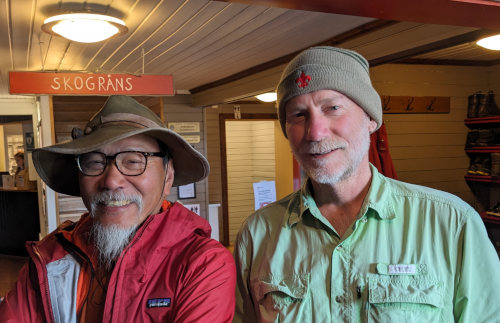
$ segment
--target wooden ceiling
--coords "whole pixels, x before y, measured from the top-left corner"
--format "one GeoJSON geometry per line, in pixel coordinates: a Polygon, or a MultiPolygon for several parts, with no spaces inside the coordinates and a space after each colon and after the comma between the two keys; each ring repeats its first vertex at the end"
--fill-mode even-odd
{"type": "Polygon", "coordinates": [[[65,71],[107,73],[158,74],[173,74],[176,93],[199,93],[228,82],[285,63],[297,52],[312,45],[327,44],[353,49],[361,53],[374,65],[396,62],[415,64],[445,64],[489,66],[500,64],[500,52],[487,51],[474,44],[481,36],[500,33],[500,7],[497,1],[407,0],[340,1],[320,0],[298,1],[263,1],[151,0],[96,0],[92,1],[66,0],[0,0],[0,27],[5,31],[0,36],[0,94],[8,94],[8,71],[65,71]],[[125,21],[129,29],[128,33],[120,37],[93,44],[76,43],[44,33],[41,28],[44,19],[56,13],[82,10],[113,14],[125,21]]]}

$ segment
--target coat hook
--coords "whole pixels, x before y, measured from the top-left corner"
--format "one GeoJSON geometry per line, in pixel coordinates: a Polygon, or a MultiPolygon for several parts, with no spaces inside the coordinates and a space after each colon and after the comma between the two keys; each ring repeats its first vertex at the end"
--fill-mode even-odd
{"type": "Polygon", "coordinates": [[[426,108],[427,111],[434,111],[433,103],[434,104],[436,100],[436,96],[435,98],[434,96],[430,103],[426,108]]]}
{"type": "Polygon", "coordinates": [[[391,97],[390,95],[384,103],[383,101],[383,111],[387,111],[390,110],[390,107],[388,106],[391,99],[391,97]]]}
{"type": "Polygon", "coordinates": [[[408,102],[406,109],[406,111],[410,111],[413,110],[413,107],[411,107],[412,102],[414,101],[414,97],[412,97],[408,102]]]}

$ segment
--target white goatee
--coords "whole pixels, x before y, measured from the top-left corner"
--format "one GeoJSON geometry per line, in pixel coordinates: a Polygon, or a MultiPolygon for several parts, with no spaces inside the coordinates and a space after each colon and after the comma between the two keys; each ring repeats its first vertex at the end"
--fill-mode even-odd
{"type": "Polygon", "coordinates": [[[98,264],[108,271],[112,270],[117,259],[133,237],[139,225],[138,222],[128,227],[115,224],[109,225],[104,225],[100,223],[99,218],[103,216],[112,216],[104,214],[97,214],[100,205],[113,206],[121,206],[133,203],[137,204],[137,221],[142,211],[143,203],[141,196],[137,195],[127,195],[120,191],[106,191],[100,192],[93,196],[90,205],[90,215],[93,219],[93,223],[90,236],[97,251],[98,264]]]}

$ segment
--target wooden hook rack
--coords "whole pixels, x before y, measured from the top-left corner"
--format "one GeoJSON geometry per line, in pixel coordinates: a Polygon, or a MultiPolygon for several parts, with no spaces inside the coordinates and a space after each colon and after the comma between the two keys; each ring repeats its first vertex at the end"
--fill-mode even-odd
{"type": "Polygon", "coordinates": [[[439,113],[441,114],[450,112],[450,97],[432,96],[421,97],[403,96],[381,96],[383,113],[388,114],[426,114],[439,113]]]}

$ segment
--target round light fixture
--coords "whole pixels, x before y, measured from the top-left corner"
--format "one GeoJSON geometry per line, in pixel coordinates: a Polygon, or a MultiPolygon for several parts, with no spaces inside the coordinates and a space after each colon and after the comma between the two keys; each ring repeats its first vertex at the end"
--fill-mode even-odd
{"type": "Polygon", "coordinates": [[[77,42],[90,43],[102,41],[116,35],[120,35],[126,33],[128,29],[123,21],[117,18],[101,14],[83,13],[71,13],[67,14],[63,14],[47,18],[42,26],[42,30],[48,33],[58,35],[77,42]]]}
{"type": "Polygon", "coordinates": [[[277,97],[277,94],[274,92],[267,92],[269,93],[264,93],[256,96],[256,98],[260,100],[260,101],[267,102],[271,102],[276,101],[277,97]]]}
{"type": "Polygon", "coordinates": [[[477,40],[477,45],[492,50],[500,50],[500,34],[498,35],[492,36],[481,39],[478,42],[477,40]]]}

